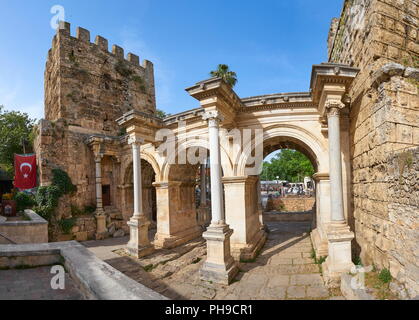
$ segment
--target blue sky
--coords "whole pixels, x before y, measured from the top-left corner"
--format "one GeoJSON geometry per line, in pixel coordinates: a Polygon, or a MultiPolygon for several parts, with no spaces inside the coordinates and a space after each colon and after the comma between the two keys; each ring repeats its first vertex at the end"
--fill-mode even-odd
{"type": "Polygon", "coordinates": [[[78,25],[91,31],[91,38],[100,35],[108,39],[110,45],[117,44],[123,47],[126,53],[130,51],[153,62],[155,66],[156,90],[158,107],[172,114],[197,107],[198,103],[186,93],[183,89],[209,77],[208,73],[220,63],[228,64],[238,75],[238,83],[234,90],[242,97],[271,93],[308,91],[311,65],[327,61],[327,36],[331,19],[340,15],[343,0],[277,0],[255,1],[223,0],[201,1],[185,0],[97,1],[60,0],[24,1],[0,0],[0,44],[0,103],[8,109],[25,111],[35,118],[43,118],[43,76],[46,56],[55,32],[49,24],[54,15],[50,11],[55,4],[65,8],[65,19],[71,23],[73,36],[78,25]]]}

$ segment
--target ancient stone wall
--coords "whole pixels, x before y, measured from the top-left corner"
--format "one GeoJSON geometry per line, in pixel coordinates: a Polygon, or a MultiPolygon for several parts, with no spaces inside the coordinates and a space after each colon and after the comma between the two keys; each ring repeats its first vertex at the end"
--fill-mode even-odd
{"type": "Polygon", "coordinates": [[[78,189],[73,196],[65,196],[61,199],[57,213],[59,217],[69,217],[73,205],[82,210],[87,206],[96,206],[95,183],[95,165],[93,152],[86,142],[90,136],[103,137],[104,142],[111,151],[109,155],[105,153],[102,162],[102,171],[103,185],[110,185],[112,205],[121,209],[121,195],[118,187],[122,178],[120,158],[131,158],[131,150],[123,147],[127,144],[122,138],[124,134],[115,121],[125,113],[134,109],[149,114],[155,114],[156,109],[153,64],[145,59],[141,66],[139,57],[130,53],[125,57],[123,49],[116,45],[112,46],[112,52],[108,52],[108,42],[105,38],[97,36],[93,44],[90,40],[90,31],[78,27],[74,38],[70,32],[70,23],[61,23],[60,27],[53,39],[48,55],[45,72],[45,118],[39,122],[35,142],[39,172],[40,185],[50,185],[52,178],[51,169],[58,168],[66,171],[78,189]]]}
{"type": "Polygon", "coordinates": [[[279,198],[273,199],[273,203],[274,209],[283,212],[303,212],[312,211],[315,204],[315,198],[308,198],[302,197],[304,198],[279,198]]]}
{"type": "Polygon", "coordinates": [[[97,131],[106,135],[117,136],[119,129],[115,120],[127,112],[133,109],[151,114],[155,114],[155,96],[153,64],[147,60],[140,66],[139,57],[131,53],[124,57],[124,50],[115,44],[112,48],[112,53],[108,51],[108,41],[100,36],[96,37],[95,43],[90,43],[90,32],[82,28],[77,28],[76,37],[71,36],[69,23],[63,23],[52,41],[52,47],[49,52],[45,73],[45,116],[47,120],[54,121],[61,118],[66,119],[70,126],[76,126],[97,131]]]}
{"type": "MultiPolygon", "coordinates": [[[[411,297],[419,293],[413,283],[418,281],[418,240],[417,236],[418,206],[417,197],[403,199],[395,194],[395,185],[391,178],[395,169],[393,160],[419,145],[419,123],[418,72],[419,58],[418,29],[418,2],[410,0],[346,0],[338,25],[334,19],[329,37],[329,62],[344,63],[359,68],[360,72],[350,89],[350,96],[352,100],[350,115],[350,142],[353,188],[352,192],[353,206],[353,215],[349,219],[356,236],[355,254],[360,255],[365,265],[373,263],[380,269],[389,268],[395,278],[406,286],[411,297]],[[404,221],[414,222],[409,225],[400,225],[394,217],[402,214],[404,221]]],[[[398,181],[398,190],[408,189],[417,195],[417,175],[413,174],[410,179],[398,181]]]]}

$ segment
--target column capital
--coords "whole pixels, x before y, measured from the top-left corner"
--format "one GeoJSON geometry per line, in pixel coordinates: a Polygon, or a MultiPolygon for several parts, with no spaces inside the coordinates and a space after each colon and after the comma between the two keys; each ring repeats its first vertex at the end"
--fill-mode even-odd
{"type": "Polygon", "coordinates": [[[210,110],[212,111],[207,111],[203,114],[202,119],[208,121],[209,126],[219,126],[220,122],[224,121],[225,117],[222,114],[222,113],[217,110],[210,110]]]}
{"type": "Polygon", "coordinates": [[[334,99],[326,100],[325,107],[328,118],[330,116],[339,116],[341,111],[342,110],[347,106],[342,102],[339,100],[334,99]]]}
{"type": "Polygon", "coordinates": [[[100,163],[104,156],[104,154],[102,153],[96,153],[98,154],[94,154],[94,159],[95,163],[100,163]]]}
{"type": "Polygon", "coordinates": [[[128,138],[128,144],[130,145],[139,147],[140,145],[144,143],[144,139],[137,135],[130,135],[128,138]]]}

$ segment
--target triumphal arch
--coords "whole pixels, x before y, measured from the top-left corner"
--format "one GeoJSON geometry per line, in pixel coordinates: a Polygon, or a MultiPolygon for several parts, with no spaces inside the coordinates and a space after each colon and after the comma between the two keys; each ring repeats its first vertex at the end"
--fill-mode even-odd
{"type": "MultiPolygon", "coordinates": [[[[255,258],[266,239],[260,195],[260,168],[264,157],[274,151],[283,148],[297,149],[309,158],[315,169],[316,200],[315,215],[311,236],[317,257],[328,256],[323,268],[326,281],[331,285],[336,284],[341,274],[351,270],[355,236],[360,257],[381,267],[389,267],[394,276],[413,288],[416,275],[410,272],[414,263],[408,250],[395,253],[393,249],[413,245],[412,224],[401,223],[396,211],[412,212],[414,199],[401,202],[391,193],[394,176],[384,177],[398,171],[396,150],[404,153],[403,179],[395,188],[411,180],[405,170],[413,170],[407,150],[417,145],[417,129],[411,120],[417,113],[417,86],[413,83],[417,69],[399,64],[391,52],[392,45],[382,36],[391,34],[376,16],[382,16],[386,22],[394,11],[390,4],[378,0],[366,1],[345,1],[341,19],[333,19],[329,37],[329,62],[312,66],[310,87],[307,92],[270,94],[246,98],[240,97],[220,77],[201,81],[185,90],[197,101],[197,108],[163,118],[157,117],[153,64],[145,59],[141,65],[139,57],[115,45],[108,51],[108,40],[98,35],[92,43],[89,30],[77,28],[75,36],[71,35],[69,23],[61,23],[48,54],[45,75],[45,120],[39,122],[36,144],[41,185],[49,185],[52,178],[51,169],[58,168],[65,170],[77,187],[76,192],[61,199],[57,218],[70,216],[74,207],[92,206],[96,208],[93,222],[73,231],[77,240],[92,238],[102,239],[116,232],[131,235],[126,248],[131,255],[142,258],[158,248],[173,248],[201,236],[207,241],[207,258],[201,270],[201,278],[228,285],[238,271],[237,261],[255,258]],[[156,229],[155,236],[149,237],[149,229],[156,229]]],[[[409,46],[399,52],[411,56],[418,53],[409,39],[409,46]]],[[[404,22],[409,38],[418,36],[409,32],[412,23],[404,22]]],[[[409,15],[417,5],[402,11],[409,15]]]]}

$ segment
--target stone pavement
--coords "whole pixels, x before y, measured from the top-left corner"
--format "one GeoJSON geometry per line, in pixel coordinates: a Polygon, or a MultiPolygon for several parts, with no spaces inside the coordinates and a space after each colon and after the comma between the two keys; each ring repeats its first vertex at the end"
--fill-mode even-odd
{"type": "Polygon", "coordinates": [[[83,296],[82,295],[75,286],[73,281],[66,272],[65,277],[65,290],[53,290],[51,287],[51,280],[54,275],[50,273],[52,267],[36,267],[38,268],[26,269],[0,270],[0,300],[82,300],[83,296]]]}
{"type": "MultiPolygon", "coordinates": [[[[169,250],[159,250],[149,257],[137,259],[128,256],[124,253],[123,245],[110,246],[101,246],[100,255],[107,257],[106,262],[133,279],[162,294],[171,299],[188,299],[199,300],[203,299],[228,300],[261,300],[330,299],[337,300],[342,298],[340,292],[331,292],[325,287],[319,267],[311,257],[312,247],[309,235],[310,223],[304,222],[267,222],[270,231],[267,241],[259,256],[253,261],[240,262],[240,272],[232,284],[227,287],[199,280],[199,270],[205,260],[206,250],[205,241],[201,239],[196,239],[181,247],[169,250]],[[105,252],[108,248],[118,248],[111,254],[105,252]]],[[[89,250],[98,252],[92,241],[89,245],[89,250]]]]}

